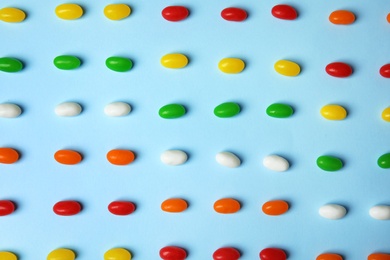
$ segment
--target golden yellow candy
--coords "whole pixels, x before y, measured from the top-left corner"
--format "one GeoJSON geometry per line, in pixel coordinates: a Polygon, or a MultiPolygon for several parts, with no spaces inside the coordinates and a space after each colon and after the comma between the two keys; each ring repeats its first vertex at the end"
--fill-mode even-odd
{"type": "Polygon", "coordinates": [[[174,54],[168,54],[163,56],[160,61],[162,66],[173,69],[179,69],[185,67],[188,63],[188,59],[185,55],[176,53],[174,54]]]}
{"type": "Polygon", "coordinates": [[[128,5],[124,4],[109,4],[111,5],[107,5],[104,9],[104,14],[108,19],[113,20],[119,20],[123,19],[127,17],[131,14],[131,9],[128,5]]]}
{"type": "Polygon", "coordinates": [[[382,115],[382,119],[388,122],[390,122],[390,107],[387,107],[387,108],[383,110],[382,115]]]}
{"type": "Polygon", "coordinates": [[[287,60],[278,60],[274,65],[274,67],[275,71],[282,75],[287,76],[297,76],[300,72],[300,67],[297,63],[287,60]]]}
{"type": "Polygon", "coordinates": [[[327,105],[323,107],[322,106],[321,112],[320,110],[322,116],[327,119],[330,120],[342,120],[346,118],[347,114],[347,112],[344,107],[343,107],[339,105],[327,105]]]}
{"type": "Polygon", "coordinates": [[[219,62],[218,66],[221,71],[225,73],[231,74],[235,74],[239,73],[244,70],[245,66],[245,64],[243,60],[236,58],[224,58],[219,62]]]}
{"type": "Polygon", "coordinates": [[[131,260],[132,256],[130,252],[128,250],[121,248],[113,248],[109,250],[104,254],[104,260],[131,260]]]}
{"type": "Polygon", "coordinates": [[[25,19],[26,15],[22,10],[15,8],[10,7],[6,8],[0,9],[0,20],[5,22],[14,23],[22,22],[25,19]]]}
{"type": "Polygon", "coordinates": [[[10,252],[4,251],[0,251],[0,259],[3,260],[17,260],[17,259],[16,255],[10,252]]]}
{"type": "Polygon", "coordinates": [[[71,250],[63,248],[58,248],[60,249],[56,249],[49,253],[48,257],[47,255],[47,260],[74,260],[75,258],[75,253],[71,250]]]}
{"type": "Polygon", "coordinates": [[[55,10],[56,15],[60,18],[66,20],[74,20],[79,18],[83,15],[83,11],[82,7],[76,4],[69,3],[67,4],[62,4],[57,6],[55,10]]]}

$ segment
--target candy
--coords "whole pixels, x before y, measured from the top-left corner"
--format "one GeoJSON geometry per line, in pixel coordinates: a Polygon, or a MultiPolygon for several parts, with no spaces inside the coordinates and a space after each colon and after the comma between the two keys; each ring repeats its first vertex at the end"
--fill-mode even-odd
{"type": "Polygon", "coordinates": [[[132,257],[131,253],[127,250],[123,248],[112,248],[105,252],[104,256],[104,260],[131,260],[132,258],[132,257]]]}
{"type": "Polygon", "coordinates": [[[187,209],[188,206],[186,201],[182,199],[178,198],[172,198],[164,201],[161,205],[161,209],[166,212],[175,213],[183,212],[183,211],[187,209]]]}
{"type": "Polygon", "coordinates": [[[246,20],[247,16],[247,12],[241,8],[229,7],[230,8],[226,8],[221,11],[221,17],[226,20],[229,21],[240,22],[246,20]]]}
{"type": "Polygon", "coordinates": [[[11,7],[8,7],[0,9],[0,20],[4,22],[13,23],[17,23],[21,22],[26,18],[26,14],[22,10],[15,8],[11,7]]]}
{"type": "Polygon", "coordinates": [[[390,167],[390,153],[385,153],[387,154],[384,154],[378,158],[377,162],[378,166],[384,169],[389,169],[390,167]]]}
{"type": "Polygon", "coordinates": [[[177,104],[169,104],[164,106],[159,109],[159,113],[160,117],[167,119],[173,119],[181,117],[186,114],[186,110],[183,105],[177,104]]]}
{"type": "Polygon", "coordinates": [[[78,214],[81,210],[81,206],[79,202],[71,200],[67,200],[69,201],[62,201],[58,202],[53,206],[53,210],[55,214],[63,216],[70,216],[78,214]]]}
{"type": "Polygon", "coordinates": [[[259,254],[261,260],[286,260],[287,257],[285,252],[281,249],[277,248],[264,248],[259,254]]]}
{"type": "Polygon", "coordinates": [[[47,260],[74,260],[76,256],[74,252],[72,250],[64,248],[58,248],[60,249],[56,249],[50,252],[47,257],[47,260]]]}
{"type": "Polygon", "coordinates": [[[390,122],[390,107],[387,107],[387,108],[383,110],[382,115],[382,119],[388,122],[390,122]]]}
{"type": "Polygon", "coordinates": [[[185,250],[179,247],[173,246],[166,246],[168,247],[161,248],[159,252],[160,257],[164,260],[184,260],[187,256],[187,254],[185,250]]]}
{"type": "Polygon", "coordinates": [[[77,164],[81,162],[82,158],[81,154],[75,151],[71,150],[58,150],[54,155],[55,160],[60,163],[62,164],[69,165],[73,165],[77,164]]]}
{"type": "Polygon", "coordinates": [[[240,113],[240,107],[237,103],[231,102],[227,102],[219,105],[214,109],[214,114],[218,117],[223,118],[227,118],[232,117],[240,113]]]}
{"type": "Polygon", "coordinates": [[[0,58],[0,71],[11,73],[18,72],[22,70],[23,68],[23,63],[17,59],[9,57],[2,57],[4,58],[0,58]]]}
{"type": "Polygon", "coordinates": [[[82,111],[82,109],[81,105],[75,102],[65,102],[56,106],[55,110],[55,114],[58,116],[67,117],[71,117],[79,115],[82,111]]]}
{"type": "Polygon", "coordinates": [[[174,22],[175,22],[183,20],[188,17],[189,13],[188,9],[186,7],[182,6],[167,6],[162,10],[162,14],[163,18],[169,21],[174,22]]]}
{"type": "Polygon", "coordinates": [[[275,71],[282,75],[287,76],[293,77],[298,75],[300,72],[300,66],[296,63],[292,61],[286,60],[278,60],[274,65],[274,67],[275,71]]]}
{"type": "Polygon", "coordinates": [[[286,118],[290,117],[293,113],[294,112],[292,107],[290,105],[279,103],[273,103],[275,104],[271,104],[266,110],[266,112],[269,116],[277,118],[286,118]]]}
{"type": "Polygon", "coordinates": [[[224,247],[216,250],[213,254],[213,260],[238,260],[240,257],[241,256],[239,251],[236,249],[232,247],[224,247]]]}
{"type": "Polygon", "coordinates": [[[235,213],[240,210],[241,206],[239,202],[237,200],[230,198],[225,198],[218,200],[214,203],[214,207],[213,205],[215,211],[222,214],[230,214],[235,213]]]}
{"type": "Polygon", "coordinates": [[[351,66],[345,63],[339,62],[335,62],[327,65],[325,69],[326,71],[330,76],[337,77],[341,78],[348,77],[352,74],[353,71],[351,66]]]}
{"type": "Polygon", "coordinates": [[[216,154],[216,160],[220,165],[225,166],[231,168],[235,168],[241,165],[241,160],[234,154],[230,152],[221,152],[216,154]]]}
{"type": "Polygon", "coordinates": [[[74,20],[79,18],[83,15],[83,11],[82,7],[76,4],[70,3],[66,3],[68,4],[62,4],[57,6],[55,10],[56,15],[60,18],[66,20],[74,20]]]}
{"type": "Polygon", "coordinates": [[[341,256],[337,254],[331,253],[326,253],[322,254],[319,254],[321,255],[317,256],[316,260],[343,260],[342,256],[341,256]]]}
{"type": "Polygon", "coordinates": [[[339,158],[325,155],[323,156],[318,157],[316,162],[318,166],[318,167],[325,171],[336,171],[340,170],[343,166],[343,163],[339,158]]]}
{"type": "Polygon", "coordinates": [[[390,260],[390,254],[382,253],[372,253],[374,254],[370,254],[368,257],[368,260],[390,260]]]}
{"type": "Polygon", "coordinates": [[[333,104],[331,105],[327,105],[321,108],[320,112],[323,117],[329,120],[342,120],[346,118],[347,114],[347,112],[345,108],[339,105],[335,105],[333,104]]]}
{"type": "Polygon", "coordinates": [[[386,205],[379,205],[372,207],[369,211],[369,215],[373,218],[379,220],[390,220],[390,206],[386,205]]]}
{"type": "Polygon", "coordinates": [[[132,202],[124,201],[113,201],[108,205],[108,209],[112,214],[121,216],[128,215],[134,212],[135,210],[135,206],[132,202]]]}
{"type": "Polygon", "coordinates": [[[224,58],[219,62],[218,66],[221,71],[228,74],[235,74],[239,73],[243,71],[245,67],[245,65],[244,61],[238,58],[224,58]]]}
{"type": "Polygon", "coordinates": [[[268,215],[274,216],[281,215],[288,211],[289,207],[288,203],[286,201],[280,200],[272,200],[274,201],[269,201],[263,204],[262,209],[263,212],[268,215]]]}
{"type": "Polygon", "coordinates": [[[167,54],[162,57],[160,61],[161,65],[167,68],[173,69],[177,69],[184,68],[188,63],[188,58],[183,54],[177,53],[173,53],[171,54],[167,54]]]}
{"type": "Polygon", "coordinates": [[[117,72],[126,72],[132,69],[133,65],[133,64],[132,60],[128,59],[129,58],[119,57],[114,56],[106,59],[106,66],[110,69],[117,72]]]}
{"type": "Polygon", "coordinates": [[[115,149],[109,151],[106,156],[107,160],[112,164],[116,165],[121,166],[127,165],[131,163],[135,160],[135,155],[132,151],[128,150],[115,149]]]}
{"type": "Polygon", "coordinates": [[[111,5],[107,5],[104,9],[104,14],[108,19],[113,20],[121,20],[127,17],[131,14],[131,9],[128,5],[124,4],[109,4],[111,5]]]}
{"type": "Polygon", "coordinates": [[[288,5],[280,4],[282,5],[277,5],[272,8],[271,12],[274,17],[285,20],[295,20],[297,17],[298,16],[296,11],[292,6],[288,5]]]}
{"type": "MultiPolygon", "coordinates": [[[[0,200],[0,216],[4,216],[12,214],[15,210],[15,206],[13,202],[8,200],[0,200]]],[[[2,259],[1,256],[0,259],[2,259]]]]}
{"type": "Polygon", "coordinates": [[[388,13],[386,17],[387,22],[390,23],[390,13],[388,13]]]}
{"type": "Polygon", "coordinates": [[[130,105],[124,102],[114,102],[105,106],[104,111],[104,112],[107,116],[114,117],[118,117],[125,116],[130,113],[132,109],[130,105]]]}
{"type": "Polygon", "coordinates": [[[5,251],[0,251],[0,259],[3,260],[16,260],[18,259],[16,255],[14,253],[5,251]]]}
{"type": "Polygon", "coordinates": [[[15,150],[11,148],[0,148],[0,163],[7,164],[12,164],[19,160],[19,153],[15,150]]]}
{"type": "Polygon", "coordinates": [[[380,71],[380,75],[386,78],[390,78],[390,64],[386,64],[381,67],[379,73],[380,71]]]}
{"type": "Polygon", "coordinates": [[[160,157],[161,160],[164,164],[174,166],[180,165],[186,162],[188,158],[187,154],[183,151],[179,150],[167,150],[162,153],[160,157]]]}
{"type": "Polygon", "coordinates": [[[329,21],[334,24],[341,25],[345,25],[352,24],[355,20],[355,15],[351,12],[347,10],[339,10],[332,12],[329,17],[329,21]]]}
{"type": "Polygon", "coordinates": [[[3,103],[5,104],[0,104],[0,118],[15,118],[19,116],[22,112],[22,110],[18,105],[9,103],[3,103]]]}
{"type": "Polygon", "coordinates": [[[328,204],[321,207],[320,207],[319,211],[319,215],[323,217],[328,219],[335,220],[343,218],[346,214],[347,213],[346,208],[340,205],[334,204],[328,204]]]}
{"type": "Polygon", "coordinates": [[[279,172],[283,172],[288,170],[289,168],[289,162],[284,158],[280,156],[276,155],[270,155],[263,158],[263,165],[270,170],[279,172]]]}
{"type": "Polygon", "coordinates": [[[57,56],[54,60],[53,62],[55,66],[59,69],[64,70],[72,70],[77,68],[80,67],[81,63],[80,59],[75,56],[67,55],[63,55],[61,56],[57,56]]]}

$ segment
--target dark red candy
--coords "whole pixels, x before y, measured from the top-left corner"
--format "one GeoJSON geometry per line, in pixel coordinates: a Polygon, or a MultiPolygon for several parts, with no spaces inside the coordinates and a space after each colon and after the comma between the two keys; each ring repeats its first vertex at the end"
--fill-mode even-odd
{"type": "Polygon", "coordinates": [[[61,201],[56,203],[53,207],[53,211],[58,215],[65,216],[69,216],[77,214],[81,211],[81,206],[79,202],[70,200],[68,201],[61,201]]]}
{"type": "Polygon", "coordinates": [[[342,78],[350,76],[352,74],[352,70],[351,66],[345,63],[339,62],[333,62],[335,63],[331,63],[326,66],[326,72],[330,75],[334,77],[338,77],[342,78]]]}
{"type": "Polygon", "coordinates": [[[286,260],[287,257],[285,252],[281,249],[277,248],[266,248],[261,251],[259,255],[261,260],[286,260]]]}
{"type": "Polygon", "coordinates": [[[272,15],[277,18],[287,20],[295,20],[297,17],[298,16],[296,11],[292,6],[286,5],[277,5],[272,8],[272,15]]]}
{"type": "Polygon", "coordinates": [[[124,201],[113,201],[108,205],[108,209],[112,214],[117,215],[122,215],[120,216],[128,215],[134,212],[135,210],[135,206],[132,202],[124,201]]]}
{"type": "Polygon", "coordinates": [[[390,64],[385,64],[387,65],[383,65],[380,69],[380,73],[383,77],[388,78],[390,78],[390,64]]]}
{"type": "Polygon", "coordinates": [[[184,260],[187,256],[187,254],[185,250],[179,247],[173,246],[168,246],[163,248],[161,248],[159,253],[161,258],[165,260],[184,260]]]}
{"type": "Polygon", "coordinates": [[[237,22],[244,21],[247,17],[247,13],[245,10],[238,8],[233,7],[229,7],[222,10],[221,14],[222,18],[228,21],[233,21],[237,22]]]}
{"type": "Polygon", "coordinates": [[[5,216],[10,214],[14,212],[15,208],[15,206],[13,202],[8,200],[0,200],[0,216],[5,216]]]}
{"type": "Polygon", "coordinates": [[[183,20],[188,17],[189,13],[188,9],[186,7],[182,6],[167,6],[169,7],[165,7],[162,11],[162,15],[164,18],[165,19],[172,22],[175,22],[183,20]]]}
{"type": "Polygon", "coordinates": [[[216,260],[238,260],[240,257],[240,253],[237,249],[230,247],[223,247],[225,248],[220,248],[216,250],[213,254],[213,259],[216,260]]]}

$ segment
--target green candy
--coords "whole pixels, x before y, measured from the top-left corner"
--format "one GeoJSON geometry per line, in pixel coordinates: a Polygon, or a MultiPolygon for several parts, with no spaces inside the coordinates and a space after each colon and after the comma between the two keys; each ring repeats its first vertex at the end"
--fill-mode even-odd
{"type": "Polygon", "coordinates": [[[8,57],[2,57],[4,58],[0,58],[0,71],[9,72],[9,73],[18,72],[22,70],[23,69],[23,65],[22,62],[17,59],[8,57]]]}
{"type": "Polygon", "coordinates": [[[117,72],[125,72],[131,70],[133,66],[133,62],[130,59],[122,57],[108,57],[106,61],[106,66],[110,69],[117,72]]]}
{"type": "Polygon", "coordinates": [[[214,114],[218,117],[223,118],[227,118],[232,117],[236,115],[240,112],[240,107],[237,103],[231,102],[227,102],[219,105],[214,109],[214,114]]]}
{"type": "Polygon", "coordinates": [[[53,62],[55,66],[59,69],[64,70],[72,70],[77,68],[80,67],[81,63],[80,59],[74,56],[68,55],[64,55],[60,56],[57,56],[54,60],[53,62]]]}
{"type": "Polygon", "coordinates": [[[160,108],[159,113],[160,117],[167,119],[171,119],[178,118],[182,116],[186,113],[186,110],[182,105],[178,104],[169,104],[160,108]]]}
{"type": "Polygon", "coordinates": [[[326,171],[335,171],[339,170],[343,167],[343,163],[342,162],[339,158],[331,156],[320,156],[319,158],[318,156],[317,163],[318,167],[326,171]]]}
{"type": "Polygon", "coordinates": [[[379,157],[377,162],[379,167],[384,168],[382,169],[386,169],[390,168],[390,153],[386,153],[379,157]]]}
{"type": "Polygon", "coordinates": [[[266,109],[266,113],[271,117],[280,118],[285,118],[290,117],[293,113],[294,112],[291,106],[287,105],[288,104],[275,103],[273,104],[272,104],[266,109]]]}

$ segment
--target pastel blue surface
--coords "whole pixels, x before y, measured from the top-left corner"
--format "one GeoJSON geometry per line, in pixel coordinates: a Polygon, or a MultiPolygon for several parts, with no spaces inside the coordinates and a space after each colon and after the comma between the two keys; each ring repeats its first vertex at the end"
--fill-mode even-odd
{"type": "Polygon", "coordinates": [[[60,247],[74,249],[78,260],[102,259],[105,251],[114,247],[128,248],[136,259],[159,259],[159,249],[168,245],[177,245],[187,249],[189,259],[210,259],[213,252],[221,246],[233,246],[241,251],[243,260],[258,259],[259,252],[266,247],[279,247],[287,251],[289,260],[312,259],[324,252],[337,252],[347,259],[365,259],[373,252],[390,252],[390,221],[373,220],[367,212],[373,205],[390,204],[390,171],[379,168],[376,162],[379,156],[390,151],[390,123],[381,120],[381,111],[390,105],[390,80],[379,76],[379,67],[390,62],[390,24],[385,20],[390,8],[390,1],[305,0],[282,2],[293,5],[300,13],[296,21],[278,20],[269,12],[279,1],[206,1],[124,1],[134,10],[126,20],[110,21],[102,13],[108,1],[76,1],[85,9],[85,15],[77,21],[63,21],[54,15],[55,7],[64,2],[52,1],[3,0],[0,7],[14,6],[25,10],[29,17],[21,24],[0,23],[0,57],[16,57],[24,62],[25,70],[16,74],[0,73],[0,103],[9,102],[19,104],[24,113],[17,119],[0,119],[0,147],[14,147],[22,154],[21,160],[12,165],[0,165],[0,199],[10,199],[18,205],[14,214],[0,218],[0,250],[14,251],[21,260],[44,259],[50,251],[60,247]],[[113,166],[105,158],[107,151],[117,148],[134,150],[138,157],[133,164],[123,167],[113,166]],[[70,218],[54,215],[52,208],[56,202],[69,199],[79,200],[84,207],[81,213],[70,218]],[[191,61],[185,69],[172,70],[162,67],[158,61],[164,54],[177,52],[187,55],[191,61]],[[59,149],[73,149],[81,152],[85,158],[78,166],[64,166],[53,160],[53,154],[59,149]],[[246,62],[246,69],[239,75],[224,74],[218,70],[217,63],[224,57],[240,57],[246,62]],[[327,203],[342,204],[349,210],[346,217],[336,222],[319,217],[318,208],[327,203]],[[176,23],[164,21],[160,11],[168,5],[185,5],[190,11],[189,19],[176,23]],[[182,166],[172,167],[161,163],[160,154],[167,149],[182,149],[189,154],[189,161],[182,166]],[[290,202],[291,209],[284,215],[273,218],[261,212],[262,203],[275,198],[290,202]],[[292,166],[287,172],[275,173],[263,167],[261,159],[270,154],[278,154],[288,159],[292,166]],[[237,214],[221,215],[213,211],[213,202],[224,197],[237,198],[243,205],[237,214]],[[300,63],[303,72],[297,77],[285,77],[273,71],[273,64],[282,58],[300,63]],[[348,118],[339,122],[325,120],[319,113],[322,106],[333,103],[343,105],[348,111],[348,118]],[[333,78],[325,73],[325,65],[336,61],[348,62],[353,67],[354,75],[345,79],[333,78]],[[126,73],[118,73],[105,68],[105,59],[110,56],[124,56],[134,60],[134,68],[126,73]],[[103,114],[104,105],[115,101],[129,102],[134,110],[127,116],[122,118],[109,118],[103,114]],[[341,158],[346,166],[339,172],[324,172],[316,166],[316,158],[322,155],[333,155],[341,158]],[[158,108],[169,103],[179,103],[186,106],[188,113],[180,119],[166,120],[158,117],[158,108]],[[55,105],[67,101],[79,102],[83,107],[83,113],[73,118],[58,118],[54,112],[55,105]],[[296,111],[290,119],[269,118],[264,111],[269,105],[277,102],[289,103],[296,111]],[[138,206],[130,216],[120,217],[108,213],[107,206],[113,200],[131,200],[138,206]],[[243,111],[235,118],[223,119],[213,116],[214,107],[226,101],[238,102],[243,111]],[[356,22],[349,26],[335,26],[328,21],[329,13],[339,9],[347,9],[356,13],[356,22]],[[65,54],[79,56],[83,65],[75,71],[61,71],[53,65],[54,57],[65,54]],[[160,211],[161,202],[174,196],[188,200],[189,209],[180,214],[171,214],[160,211]],[[227,22],[220,17],[221,10],[232,5],[248,10],[249,18],[243,23],[227,22]],[[242,159],[242,166],[232,170],[216,163],[215,154],[222,151],[231,151],[242,159]]]}

